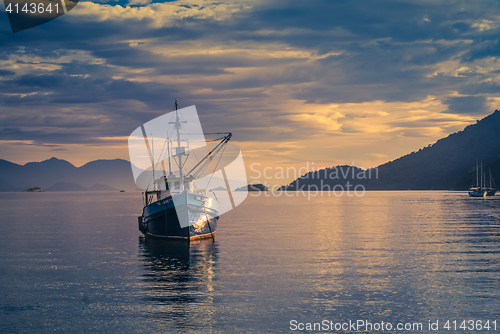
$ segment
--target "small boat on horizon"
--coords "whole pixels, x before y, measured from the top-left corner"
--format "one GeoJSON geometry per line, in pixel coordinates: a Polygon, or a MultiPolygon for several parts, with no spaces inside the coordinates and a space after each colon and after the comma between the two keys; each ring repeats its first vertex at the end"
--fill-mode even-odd
{"type": "Polygon", "coordinates": [[[492,177],[491,170],[489,170],[489,186],[485,185],[487,184],[486,177],[483,171],[483,164],[481,161],[481,175],[479,179],[479,167],[477,162],[476,165],[476,187],[471,187],[468,193],[470,197],[488,197],[496,195],[497,189],[493,186],[494,182],[492,177]]]}

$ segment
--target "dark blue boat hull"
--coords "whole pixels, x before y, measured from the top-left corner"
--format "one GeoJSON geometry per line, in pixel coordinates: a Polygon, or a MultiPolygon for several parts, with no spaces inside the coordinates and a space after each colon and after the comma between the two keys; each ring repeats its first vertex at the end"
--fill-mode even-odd
{"type": "Polygon", "coordinates": [[[143,215],[139,217],[139,228],[142,233],[147,236],[157,238],[166,238],[191,240],[207,238],[213,238],[216,230],[218,217],[215,210],[209,206],[197,205],[191,204],[187,206],[185,204],[175,207],[170,196],[168,198],[154,202],[144,207],[143,215]],[[190,226],[181,228],[177,214],[189,215],[190,226]]]}

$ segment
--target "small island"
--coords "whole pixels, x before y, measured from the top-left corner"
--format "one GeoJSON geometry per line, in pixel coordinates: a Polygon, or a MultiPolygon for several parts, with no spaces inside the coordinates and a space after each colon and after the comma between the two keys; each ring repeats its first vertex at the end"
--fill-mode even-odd
{"type": "Polygon", "coordinates": [[[245,191],[243,190],[252,191],[268,191],[268,187],[262,184],[249,184],[246,186],[244,186],[236,189],[236,191],[245,191]]]}
{"type": "Polygon", "coordinates": [[[32,187],[34,188],[30,188],[26,190],[24,191],[26,192],[43,192],[43,190],[39,187],[32,187]]]}

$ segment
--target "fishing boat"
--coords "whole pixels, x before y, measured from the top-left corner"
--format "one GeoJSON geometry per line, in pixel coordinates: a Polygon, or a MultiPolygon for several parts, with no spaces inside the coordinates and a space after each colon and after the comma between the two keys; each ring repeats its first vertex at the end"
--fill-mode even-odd
{"type": "Polygon", "coordinates": [[[494,186],[493,188],[494,182],[491,174],[491,170],[489,170],[489,185],[488,187],[485,175],[483,171],[483,165],[481,161],[480,176],[479,178],[479,167],[477,162],[476,165],[476,186],[469,189],[469,196],[474,197],[483,197],[494,196],[497,190],[494,186]]]}
{"type": "Polygon", "coordinates": [[[218,143],[213,149],[204,150],[205,155],[194,164],[190,169],[186,170],[188,156],[193,152],[189,147],[189,143],[181,138],[181,130],[185,122],[181,118],[177,100],[175,100],[175,120],[168,124],[173,124],[174,132],[174,143],[169,138],[166,142],[167,147],[168,175],[165,169],[164,160],[162,162],[161,176],[157,178],[155,168],[154,147],[150,147],[143,127],[143,133],[145,141],[151,156],[152,174],[152,189],[147,189],[143,194],[143,213],[138,218],[139,229],[146,237],[170,239],[192,240],[210,238],[214,239],[219,217],[218,209],[220,205],[216,197],[207,195],[207,189],[194,189],[194,182],[202,176],[207,166],[213,165],[214,156],[224,153],[224,149],[231,137],[232,133],[216,133],[223,136],[217,139],[218,143]],[[177,165],[178,169],[173,173],[171,160],[177,165]]]}

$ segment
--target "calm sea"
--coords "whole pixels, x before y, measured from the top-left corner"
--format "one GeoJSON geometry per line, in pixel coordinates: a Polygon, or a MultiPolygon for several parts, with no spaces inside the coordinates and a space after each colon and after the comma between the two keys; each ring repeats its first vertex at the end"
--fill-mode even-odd
{"type": "Polygon", "coordinates": [[[443,328],[447,320],[456,320],[457,332],[472,332],[459,328],[463,320],[474,320],[474,327],[489,320],[490,332],[500,332],[500,196],[485,199],[469,198],[464,192],[368,192],[362,197],[316,197],[308,201],[306,196],[281,197],[251,196],[238,208],[222,216],[219,221],[216,240],[190,244],[145,240],[138,231],[136,218],[142,211],[140,193],[0,193],[0,333],[173,333],[188,332],[211,333],[278,333],[324,321],[334,324],[362,321],[373,324],[389,323],[395,328],[396,324],[421,323],[424,332],[429,332],[427,324],[438,322],[438,332],[451,332],[443,328]],[[497,331],[492,327],[496,319],[497,331]]]}

